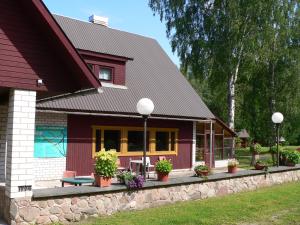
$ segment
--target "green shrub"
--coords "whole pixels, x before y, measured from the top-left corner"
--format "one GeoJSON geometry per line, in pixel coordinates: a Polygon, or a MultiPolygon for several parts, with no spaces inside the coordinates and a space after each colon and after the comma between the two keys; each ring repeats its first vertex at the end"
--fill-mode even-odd
{"type": "Polygon", "coordinates": [[[109,150],[111,151],[102,151],[96,154],[95,161],[95,174],[100,176],[107,177],[112,177],[115,175],[117,168],[117,155],[116,151],[109,150]]]}
{"type": "Polygon", "coordinates": [[[170,160],[161,160],[157,162],[155,168],[156,171],[158,172],[165,173],[169,173],[171,172],[173,168],[172,164],[170,160]]]}
{"type": "Polygon", "coordinates": [[[255,143],[251,145],[250,148],[250,152],[253,153],[257,153],[257,154],[261,153],[263,149],[261,145],[259,143],[255,143]]]}
{"type": "Polygon", "coordinates": [[[285,158],[286,156],[287,161],[291,163],[298,164],[300,159],[300,155],[299,152],[295,151],[285,151],[284,154],[285,158]]]}
{"type": "MultiPolygon", "coordinates": [[[[277,152],[277,145],[275,145],[271,147],[270,148],[269,152],[272,154],[276,154],[277,152]]],[[[283,149],[283,148],[280,144],[278,147],[280,153],[283,149]]]]}
{"type": "Polygon", "coordinates": [[[131,172],[125,171],[123,171],[117,174],[117,176],[118,180],[122,183],[126,183],[124,182],[129,181],[133,180],[134,176],[131,172]]]}
{"type": "Polygon", "coordinates": [[[210,170],[208,166],[204,165],[199,165],[195,167],[194,170],[195,172],[200,171],[209,171],[210,170]]]}

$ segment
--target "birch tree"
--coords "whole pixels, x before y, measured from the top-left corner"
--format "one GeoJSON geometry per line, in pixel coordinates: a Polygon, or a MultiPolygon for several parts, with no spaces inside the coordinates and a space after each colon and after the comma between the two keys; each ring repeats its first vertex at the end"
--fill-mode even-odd
{"type": "Polygon", "coordinates": [[[150,0],[149,4],[153,11],[159,14],[162,21],[166,21],[167,35],[170,38],[173,51],[177,51],[181,61],[183,70],[189,76],[194,76],[200,79],[207,79],[215,85],[216,90],[220,87],[226,85],[227,93],[227,121],[230,128],[234,129],[236,96],[236,84],[240,75],[244,58],[252,48],[251,41],[254,37],[253,22],[257,13],[252,1],[240,0],[233,1],[229,0],[180,0],[176,1],[166,0],[150,0]]]}

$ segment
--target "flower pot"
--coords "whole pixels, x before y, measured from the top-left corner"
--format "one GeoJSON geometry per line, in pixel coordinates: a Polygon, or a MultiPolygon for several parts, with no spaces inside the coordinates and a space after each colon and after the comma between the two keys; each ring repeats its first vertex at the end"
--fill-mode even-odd
{"type": "Polygon", "coordinates": [[[111,185],[111,178],[109,177],[105,177],[97,175],[95,175],[95,180],[96,186],[101,187],[107,187],[111,185]]]}
{"type": "Polygon", "coordinates": [[[265,167],[265,165],[263,165],[256,163],[255,166],[254,166],[256,170],[263,170],[265,167]]]}
{"type": "Polygon", "coordinates": [[[236,173],[237,171],[237,166],[228,166],[228,173],[236,173]]]}
{"type": "Polygon", "coordinates": [[[197,170],[199,171],[196,171],[197,176],[208,176],[209,172],[208,170],[201,170],[203,171],[197,170]]]}
{"type": "Polygon", "coordinates": [[[158,181],[160,181],[167,182],[169,178],[169,175],[168,177],[169,173],[167,173],[157,172],[158,181]]]}
{"type": "Polygon", "coordinates": [[[296,164],[292,162],[287,161],[286,164],[286,166],[293,167],[295,167],[296,164]]]}

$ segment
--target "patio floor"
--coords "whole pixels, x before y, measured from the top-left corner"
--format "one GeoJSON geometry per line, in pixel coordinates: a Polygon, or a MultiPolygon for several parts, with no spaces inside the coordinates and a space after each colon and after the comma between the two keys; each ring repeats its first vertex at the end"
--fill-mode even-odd
{"type": "MultiPolygon", "coordinates": [[[[61,187],[61,183],[60,180],[49,180],[45,181],[35,181],[35,185],[34,185],[33,189],[41,189],[50,188],[61,187]]],[[[190,177],[194,175],[194,171],[190,170],[184,170],[182,171],[175,171],[170,173],[169,177],[171,178],[190,177]]],[[[216,168],[212,170],[212,174],[222,173],[227,172],[227,167],[225,168],[216,168]]],[[[156,178],[156,174],[153,172],[151,172],[150,175],[150,180],[155,180],[156,178]]],[[[112,183],[118,183],[117,179],[115,178],[113,178],[112,183]]],[[[238,170],[242,170],[244,169],[240,169],[238,170]]]]}

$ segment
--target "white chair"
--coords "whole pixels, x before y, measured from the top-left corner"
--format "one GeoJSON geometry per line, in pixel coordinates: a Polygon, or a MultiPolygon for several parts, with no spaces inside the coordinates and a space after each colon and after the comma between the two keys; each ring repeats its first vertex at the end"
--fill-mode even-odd
{"type": "Polygon", "coordinates": [[[154,168],[154,165],[151,164],[150,157],[146,157],[146,171],[148,175],[148,179],[149,177],[150,168],[154,168]]]}

